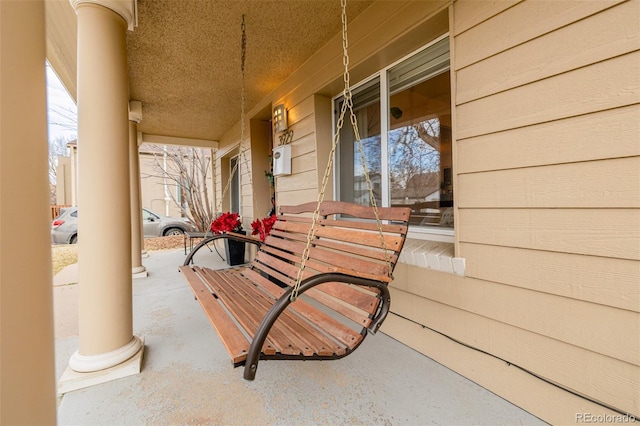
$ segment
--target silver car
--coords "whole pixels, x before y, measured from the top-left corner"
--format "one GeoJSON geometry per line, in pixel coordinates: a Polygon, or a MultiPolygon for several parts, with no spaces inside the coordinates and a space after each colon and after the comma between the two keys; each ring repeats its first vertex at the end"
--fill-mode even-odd
{"type": "MultiPolygon", "coordinates": [[[[186,232],[196,231],[193,225],[187,218],[176,218],[159,215],[147,209],[142,208],[142,215],[143,231],[145,237],[155,237],[175,235],[182,235],[186,232]]],[[[77,207],[71,207],[64,210],[52,223],[51,235],[53,244],[76,244],[78,239],[77,224],[78,211],[77,207]]]]}

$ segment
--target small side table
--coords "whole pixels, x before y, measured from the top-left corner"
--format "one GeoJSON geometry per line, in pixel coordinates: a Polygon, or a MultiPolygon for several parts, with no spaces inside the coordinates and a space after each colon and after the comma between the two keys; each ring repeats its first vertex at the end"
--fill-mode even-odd
{"type": "Polygon", "coordinates": [[[208,236],[210,234],[207,232],[185,232],[184,235],[184,252],[186,256],[187,254],[187,238],[189,241],[189,250],[190,252],[193,248],[193,240],[196,239],[202,239],[208,236]]]}

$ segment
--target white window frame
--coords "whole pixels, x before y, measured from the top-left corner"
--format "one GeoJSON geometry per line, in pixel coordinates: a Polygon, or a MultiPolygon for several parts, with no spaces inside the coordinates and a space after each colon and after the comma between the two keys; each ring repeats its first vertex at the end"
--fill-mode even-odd
{"type": "MultiPolygon", "coordinates": [[[[351,86],[351,90],[355,92],[359,88],[374,80],[379,78],[380,90],[380,107],[381,113],[389,110],[389,92],[388,71],[399,64],[429,48],[449,36],[448,32],[407,55],[383,68],[366,78],[351,86]]],[[[442,228],[431,226],[410,226],[407,237],[418,239],[454,243],[455,235],[455,223],[453,228],[442,228]]],[[[388,150],[389,116],[387,112],[385,117],[381,117],[381,170],[388,170],[388,150]]],[[[335,150],[334,157],[333,183],[334,199],[340,200],[340,188],[339,181],[340,159],[339,150],[335,150]]],[[[387,205],[390,196],[389,179],[382,179],[381,186],[381,194],[383,205],[387,205]]],[[[331,98],[331,105],[334,109],[337,100],[343,96],[342,92],[331,98]]],[[[335,138],[336,114],[332,114],[332,133],[335,138]]],[[[345,126],[351,125],[349,120],[345,119],[345,126]]],[[[446,72],[451,73],[450,65],[446,72]]]]}

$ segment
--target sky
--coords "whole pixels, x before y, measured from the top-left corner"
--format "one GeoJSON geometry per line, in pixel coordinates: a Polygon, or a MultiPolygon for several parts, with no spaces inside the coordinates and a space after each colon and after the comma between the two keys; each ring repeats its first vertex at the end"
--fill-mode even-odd
{"type": "Polygon", "coordinates": [[[46,70],[47,88],[47,103],[48,125],[49,140],[50,142],[60,137],[64,137],[68,141],[76,139],[77,135],[77,108],[73,100],[64,87],[51,67],[47,64],[46,70]]]}

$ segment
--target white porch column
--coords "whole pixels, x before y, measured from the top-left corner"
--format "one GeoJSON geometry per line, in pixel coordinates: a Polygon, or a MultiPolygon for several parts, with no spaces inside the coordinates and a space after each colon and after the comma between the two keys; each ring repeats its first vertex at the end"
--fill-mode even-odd
{"type": "MultiPolygon", "coordinates": [[[[131,240],[132,272],[134,278],[146,277],[148,275],[146,269],[142,264],[143,235],[142,230],[140,179],[139,150],[137,128],[137,124],[140,120],[140,116],[132,111],[136,108],[130,108],[129,119],[129,157],[131,208],[131,229],[132,235],[131,240]]],[[[131,101],[130,105],[135,103],[135,101],[131,101]]]]}
{"type": "Polygon", "coordinates": [[[0,1],[0,287],[0,424],[56,424],[56,414],[53,321],[49,201],[49,186],[47,174],[47,131],[45,65],[45,29],[43,1],[0,1]]]}
{"type": "MultiPolygon", "coordinates": [[[[139,358],[143,347],[141,340],[133,335],[132,312],[131,215],[129,160],[128,80],[127,75],[126,30],[133,17],[133,3],[114,0],[72,0],[78,17],[78,198],[79,212],[79,350],[70,358],[69,367],[76,372],[89,373],[117,366],[131,370],[125,361],[139,358]]],[[[114,373],[113,378],[123,376],[114,373]]]]}

